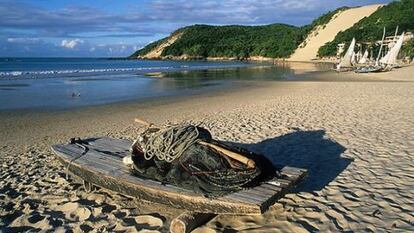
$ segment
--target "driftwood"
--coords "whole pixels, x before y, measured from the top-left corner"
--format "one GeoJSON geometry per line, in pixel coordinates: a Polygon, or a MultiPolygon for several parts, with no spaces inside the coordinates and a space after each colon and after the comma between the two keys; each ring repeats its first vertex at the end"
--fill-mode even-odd
{"type": "Polygon", "coordinates": [[[179,216],[172,220],[170,227],[170,232],[173,233],[188,233],[195,229],[196,228],[208,222],[216,216],[216,214],[208,213],[183,212],[183,213],[179,215],[179,216]]]}
{"type": "MultiPolygon", "coordinates": [[[[237,161],[245,165],[249,168],[253,168],[256,166],[254,161],[242,155],[226,149],[217,145],[202,141],[197,142],[202,145],[207,146],[217,151],[221,154],[237,161]]],[[[156,127],[154,124],[141,119],[136,118],[135,121],[137,123],[142,124],[150,128],[152,127],[156,127]]]]}

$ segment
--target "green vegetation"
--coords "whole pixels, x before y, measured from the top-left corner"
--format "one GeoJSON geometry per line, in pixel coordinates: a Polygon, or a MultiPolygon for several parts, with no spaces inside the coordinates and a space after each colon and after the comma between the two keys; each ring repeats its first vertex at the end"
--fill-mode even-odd
{"type": "Polygon", "coordinates": [[[299,29],[292,26],[277,24],[263,26],[221,26],[195,25],[186,28],[181,38],[163,51],[162,55],[180,56],[184,54],[191,56],[210,57],[235,57],[242,59],[251,56],[280,57],[285,57],[291,54],[302,40],[302,35],[299,29]]]}
{"type": "Polygon", "coordinates": [[[384,26],[387,30],[387,36],[391,36],[395,34],[395,29],[398,25],[400,33],[403,31],[414,31],[414,0],[402,0],[393,2],[381,8],[370,16],[363,19],[347,30],[339,33],[332,42],[330,42],[320,48],[318,54],[321,57],[336,55],[336,45],[343,42],[349,43],[354,36],[357,41],[372,42],[379,40],[382,36],[384,26]]]}
{"type": "MultiPolygon", "coordinates": [[[[182,33],[182,36],[171,45],[167,47],[163,50],[162,56],[178,56],[185,55],[191,58],[220,57],[235,57],[239,59],[247,58],[253,56],[259,56],[277,58],[282,58],[289,57],[304,40],[307,36],[315,27],[326,25],[337,12],[349,9],[348,7],[342,7],[321,16],[310,24],[302,27],[298,27],[282,24],[275,24],[260,26],[221,26],[195,25],[182,28],[172,34],[182,33]]],[[[393,2],[388,5],[381,8],[370,16],[363,19],[348,30],[339,33],[333,41],[328,43],[320,48],[318,54],[321,57],[332,56],[336,55],[336,46],[340,43],[349,43],[354,36],[358,41],[373,42],[381,38],[384,26],[387,28],[387,36],[394,35],[396,26],[399,26],[400,32],[405,31],[414,31],[414,0],[402,0],[393,2]]],[[[154,42],[135,52],[131,57],[143,56],[169,38],[165,38],[158,41],[154,42]]],[[[414,52],[408,48],[403,52],[409,56],[413,56],[414,52]]]]}
{"type": "MultiPolygon", "coordinates": [[[[273,24],[264,26],[222,26],[194,25],[180,29],[173,34],[182,33],[182,36],[170,46],[164,49],[162,56],[177,56],[186,55],[192,57],[235,57],[242,59],[252,56],[279,57],[285,57],[290,55],[297,47],[303,39],[303,35],[300,28],[292,26],[280,24],[273,24]]],[[[130,56],[134,57],[140,55],[144,55],[167,39],[163,39],[152,43],[130,56]]]]}
{"type": "MultiPolygon", "coordinates": [[[[327,24],[335,14],[339,11],[347,9],[345,6],[334,11],[329,12],[323,15],[308,25],[302,27],[298,27],[282,24],[275,24],[260,26],[221,26],[195,25],[182,28],[172,34],[182,33],[182,36],[170,46],[164,49],[162,56],[177,56],[186,55],[195,58],[204,57],[235,57],[239,59],[243,59],[253,56],[259,56],[277,58],[282,58],[290,56],[303,41],[311,30],[318,26],[327,24]]],[[[159,45],[169,38],[165,38],[158,41],[154,42],[135,52],[131,57],[143,56],[159,45]]]]}
{"type": "Polygon", "coordinates": [[[404,47],[403,45],[401,53],[403,57],[408,57],[412,58],[414,55],[414,40],[410,40],[408,43],[404,44],[404,47]]]}
{"type": "Polygon", "coordinates": [[[323,26],[323,27],[330,22],[330,21],[338,12],[350,9],[350,7],[342,7],[332,11],[327,12],[329,13],[324,14],[315,20],[309,25],[306,25],[302,27],[304,33],[305,31],[306,35],[318,26],[323,26]]]}

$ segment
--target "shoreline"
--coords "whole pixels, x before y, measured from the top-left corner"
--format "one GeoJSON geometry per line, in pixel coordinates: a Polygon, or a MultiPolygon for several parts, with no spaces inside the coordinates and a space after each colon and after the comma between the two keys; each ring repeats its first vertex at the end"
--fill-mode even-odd
{"type": "Polygon", "coordinates": [[[217,61],[226,62],[237,61],[241,62],[245,61],[250,62],[270,62],[274,64],[277,63],[289,62],[292,63],[328,63],[333,64],[337,62],[337,58],[327,58],[307,60],[290,60],[290,57],[282,58],[276,58],[259,56],[255,56],[243,58],[233,57],[203,57],[175,56],[169,56],[165,57],[150,57],[152,58],[144,57],[135,57],[137,58],[128,57],[125,59],[130,60],[139,60],[150,61],[154,60],[171,61],[217,61]]]}
{"type": "MultiPolygon", "coordinates": [[[[310,83],[312,85],[335,83],[339,84],[356,83],[360,84],[379,83],[407,83],[414,82],[410,75],[414,66],[405,67],[397,71],[402,74],[395,78],[388,77],[394,72],[362,75],[352,73],[339,73],[328,71],[319,71],[300,66],[295,68],[295,72],[290,80],[254,81],[237,81],[233,87],[223,87],[194,94],[186,94],[174,96],[169,96],[149,98],[141,100],[130,100],[104,104],[62,109],[29,109],[7,110],[0,111],[0,120],[3,124],[0,127],[0,139],[7,143],[13,134],[21,135],[11,141],[19,141],[21,136],[27,140],[29,135],[16,132],[16,128],[25,130],[28,122],[37,122],[39,128],[43,125],[49,125],[53,122],[69,121],[88,121],[95,118],[107,118],[105,119],[117,118],[122,119],[124,125],[128,123],[124,115],[129,115],[131,125],[135,117],[134,112],[138,112],[141,116],[149,112],[151,114],[159,108],[167,107],[174,112],[173,106],[197,106],[196,102],[210,102],[209,99],[217,99],[220,103],[229,99],[228,101],[240,103],[236,100],[243,96],[243,99],[248,102],[256,102],[253,100],[246,100],[246,96],[261,96],[266,97],[270,90],[277,90],[281,93],[285,93],[287,90],[296,88],[310,83]],[[13,124],[21,122],[20,126],[13,124]],[[143,109],[141,115],[139,110],[139,109],[143,109]],[[112,116],[104,116],[108,114],[112,116]]],[[[38,138],[38,133],[34,133],[32,139],[38,138]]],[[[206,112],[210,108],[214,109],[215,106],[208,106],[206,112]]],[[[49,130],[54,131],[51,127],[49,130]]]]}
{"type": "Polygon", "coordinates": [[[412,160],[414,156],[414,134],[410,129],[414,127],[414,80],[408,76],[414,68],[410,67],[379,75],[382,80],[376,80],[376,75],[364,77],[361,81],[355,74],[315,73],[302,73],[303,69],[299,71],[300,75],[316,75],[315,81],[266,81],[244,89],[224,90],[220,92],[144,104],[130,103],[99,106],[69,111],[19,114],[12,115],[0,114],[1,163],[0,184],[0,217],[5,231],[20,229],[38,229],[55,231],[93,229],[112,231],[132,231],[149,230],[167,232],[170,221],[182,211],[169,207],[130,198],[100,189],[92,193],[86,193],[80,185],[73,184],[65,179],[65,168],[57,162],[50,150],[51,145],[67,141],[72,137],[108,136],[118,138],[134,139],[143,128],[132,121],[137,117],[159,124],[186,122],[200,123],[212,132],[214,138],[236,143],[254,152],[263,154],[274,162],[309,169],[309,176],[298,188],[274,205],[262,216],[219,216],[196,231],[219,232],[226,230],[276,232],[335,231],[407,231],[412,228],[414,217],[411,213],[413,203],[414,183],[412,160]]]}
{"type": "MultiPolygon", "coordinates": [[[[259,86],[267,82],[295,82],[299,81],[308,82],[316,81],[339,82],[353,81],[358,82],[383,82],[410,81],[409,75],[406,71],[408,66],[397,70],[403,70],[403,78],[399,75],[400,78],[394,79],[387,78],[390,74],[392,75],[395,71],[385,73],[373,74],[359,74],[357,75],[352,72],[342,73],[336,73],[329,69],[331,63],[321,62],[296,62],[286,61],[275,64],[281,69],[285,69],[290,70],[279,79],[267,80],[232,80],[232,85],[229,84],[203,88],[197,87],[185,90],[180,93],[169,95],[138,97],[122,100],[116,100],[105,103],[99,103],[86,105],[59,107],[39,107],[27,108],[1,109],[0,114],[25,113],[47,112],[50,111],[55,112],[76,110],[99,106],[110,105],[134,103],[158,102],[164,99],[179,99],[202,95],[207,95],[210,93],[219,93],[225,91],[231,91],[253,87],[257,85],[259,86]]],[[[198,72],[205,69],[191,69],[189,70],[180,70],[145,72],[140,72],[139,74],[152,79],[164,78],[165,75],[198,72]]],[[[241,66],[222,68],[207,68],[208,71],[214,71],[218,70],[231,71],[239,68],[241,72],[258,69],[270,69],[274,65],[270,65],[266,62],[259,62],[248,66],[241,66]]],[[[174,78],[174,75],[171,77],[165,79],[174,78]]],[[[76,78],[83,78],[81,76],[76,78]]]]}

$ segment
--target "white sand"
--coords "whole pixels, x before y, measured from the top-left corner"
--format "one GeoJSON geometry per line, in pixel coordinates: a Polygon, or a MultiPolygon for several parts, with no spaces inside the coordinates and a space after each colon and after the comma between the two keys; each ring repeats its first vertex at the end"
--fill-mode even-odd
{"type": "MultiPolygon", "coordinates": [[[[99,231],[120,231],[135,232],[142,231],[165,232],[172,217],[179,214],[180,210],[132,199],[104,190],[98,190],[91,194],[85,193],[80,185],[72,184],[65,179],[64,169],[54,158],[48,146],[75,136],[83,137],[101,135],[134,138],[139,128],[131,122],[134,117],[141,117],[159,124],[170,120],[175,122],[188,121],[203,122],[216,138],[241,144],[250,149],[263,154],[276,163],[309,168],[309,178],[293,193],[289,194],[262,216],[219,216],[197,232],[221,232],[227,230],[250,232],[307,232],[311,231],[332,232],[350,231],[359,232],[414,231],[414,81],[411,77],[404,82],[381,81],[377,82],[351,82],[347,81],[329,82],[266,82],[261,86],[247,90],[199,96],[160,105],[122,104],[90,108],[71,112],[0,114],[0,138],[3,143],[0,150],[0,231],[39,229],[61,232],[71,229],[75,232],[92,230],[99,231]]],[[[406,68],[388,74],[384,79],[392,80],[412,68],[406,68]]]]}
{"type": "Polygon", "coordinates": [[[318,49],[328,42],[333,41],[336,36],[339,32],[344,31],[351,27],[365,17],[369,16],[377,10],[377,9],[383,5],[370,5],[357,8],[354,8],[339,12],[333,17],[329,23],[324,26],[319,27],[310,33],[304,43],[302,43],[292,56],[287,60],[292,61],[310,61],[317,58],[318,49]]]}

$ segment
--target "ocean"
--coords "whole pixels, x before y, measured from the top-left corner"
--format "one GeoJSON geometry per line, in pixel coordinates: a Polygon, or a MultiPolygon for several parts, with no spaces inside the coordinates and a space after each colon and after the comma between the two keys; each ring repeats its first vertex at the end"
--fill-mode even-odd
{"type": "Polygon", "coordinates": [[[239,81],[263,79],[279,79],[290,70],[269,64],[232,61],[213,62],[209,61],[168,61],[146,60],[116,60],[96,58],[0,58],[0,111],[9,110],[38,109],[46,110],[53,109],[65,109],[135,100],[144,101],[151,98],[196,94],[221,88],[229,88],[239,81]],[[266,67],[273,71],[265,73],[257,71],[266,67]]]}

